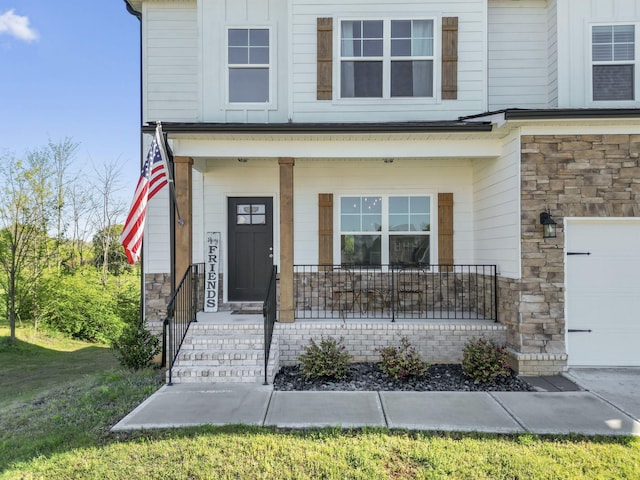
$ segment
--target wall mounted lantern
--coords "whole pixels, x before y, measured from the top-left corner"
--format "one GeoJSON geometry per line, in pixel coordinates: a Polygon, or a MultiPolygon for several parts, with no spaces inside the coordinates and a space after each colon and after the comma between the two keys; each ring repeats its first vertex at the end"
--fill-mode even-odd
{"type": "Polygon", "coordinates": [[[556,223],[553,219],[552,215],[551,215],[548,210],[540,213],[540,222],[543,227],[543,238],[556,238],[556,223]]]}

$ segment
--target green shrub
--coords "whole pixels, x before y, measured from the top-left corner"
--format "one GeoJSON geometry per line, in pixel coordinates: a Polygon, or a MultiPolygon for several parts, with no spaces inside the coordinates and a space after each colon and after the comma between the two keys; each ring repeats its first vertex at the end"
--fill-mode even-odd
{"type": "Polygon", "coordinates": [[[349,372],[349,365],[352,357],[347,351],[343,343],[344,339],[341,337],[338,341],[331,337],[327,338],[323,337],[318,345],[312,338],[310,344],[305,348],[305,352],[299,356],[299,360],[303,366],[303,371],[306,378],[311,379],[323,378],[332,379],[343,379],[347,377],[349,372]]]}
{"type": "Polygon", "coordinates": [[[109,343],[120,336],[125,326],[125,322],[116,314],[115,301],[109,291],[103,288],[95,274],[84,272],[80,274],[70,275],[51,276],[44,279],[40,288],[40,298],[42,313],[42,323],[54,329],[75,339],[105,343],[109,343]]]}
{"type": "Polygon", "coordinates": [[[127,324],[131,325],[140,321],[140,277],[132,275],[121,275],[115,279],[109,287],[109,289],[114,300],[114,313],[127,324]]]}
{"type": "Polygon", "coordinates": [[[138,322],[129,325],[118,339],[112,342],[112,346],[115,355],[122,366],[134,371],[143,369],[152,365],[154,357],[160,352],[161,349],[159,337],[155,336],[145,327],[143,323],[138,322]]]}
{"type": "Polygon", "coordinates": [[[390,346],[377,349],[381,356],[380,368],[387,376],[395,380],[403,380],[409,377],[417,377],[422,376],[427,372],[428,366],[428,362],[424,361],[414,347],[410,343],[407,337],[402,337],[400,347],[390,346]]]}
{"type": "Polygon", "coordinates": [[[484,338],[468,340],[464,348],[462,366],[465,375],[471,379],[476,383],[490,383],[495,381],[500,377],[507,377],[512,373],[507,361],[508,355],[506,348],[484,338]]]}

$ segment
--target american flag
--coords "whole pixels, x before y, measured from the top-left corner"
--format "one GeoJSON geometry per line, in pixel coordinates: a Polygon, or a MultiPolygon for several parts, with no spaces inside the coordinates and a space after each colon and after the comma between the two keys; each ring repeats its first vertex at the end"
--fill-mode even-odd
{"type": "Polygon", "coordinates": [[[156,129],[155,134],[145,160],[136,189],[130,211],[125,222],[120,241],[123,246],[129,263],[134,264],[140,257],[140,251],[144,230],[147,202],[169,182],[166,152],[161,125],[159,124],[156,129]]]}

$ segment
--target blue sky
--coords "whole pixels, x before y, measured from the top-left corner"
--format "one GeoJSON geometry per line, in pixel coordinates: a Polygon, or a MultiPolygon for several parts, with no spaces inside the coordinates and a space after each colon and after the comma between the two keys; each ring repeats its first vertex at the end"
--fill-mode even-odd
{"type": "Polygon", "coordinates": [[[75,161],[77,167],[90,176],[93,172],[92,165],[119,162],[122,166],[120,185],[128,206],[140,172],[139,21],[126,11],[124,0],[0,0],[0,153],[7,151],[19,156],[28,151],[46,146],[49,140],[55,143],[68,137],[79,144],[75,161]]]}

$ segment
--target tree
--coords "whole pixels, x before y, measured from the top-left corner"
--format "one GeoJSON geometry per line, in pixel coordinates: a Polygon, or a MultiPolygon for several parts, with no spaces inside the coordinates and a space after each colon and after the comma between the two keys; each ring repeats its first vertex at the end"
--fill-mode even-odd
{"type": "Polygon", "coordinates": [[[10,155],[4,155],[0,162],[0,268],[3,274],[0,278],[0,286],[2,287],[10,326],[10,342],[14,344],[16,324],[21,305],[29,299],[33,301],[38,279],[46,266],[48,243],[47,230],[48,222],[53,210],[51,177],[52,170],[48,155],[41,151],[28,153],[25,161],[10,155]]]}
{"type": "MultiPolygon", "coordinates": [[[[118,175],[120,168],[118,162],[108,164],[104,164],[102,170],[96,170],[96,176],[95,193],[100,196],[95,198],[95,210],[100,209],[100,213],[96,215],[96,221],[95,226],[98,231],[110,232],[112,228],[125,211],[122,201],[119,201],[114,197],[118,190],[118,175]]],[[[98,238],[102,243],[101,247],[102,257],[102,284],[106,287],[109,271],[109,253],[115,240],[117,244],[117,240],[112,235],[107,234],[98,238]]]]}
{"type": "Polygon", "coordinates": [[[68,199],[68,203],[71,210],[71,219],[72,223],[71,232],[71,245],[69,256],[65,259],[66,265],[68,271],[73,271],[84,264],[84,248],[87,243],[92,230],[96,213],[93,207],[94,202],[91,195],[91,187],[84,186],[78,182],[74,182],[67,191],[68,199]]]}
{"type": "Polygon", "coordinates": [[[107,271],[115,276],[131,269],[124,250],[119,242],[119,237],[122,231],[123,224],[116,224],[105,228],[96,233],[93,238],[93,242],[94,262],[97,267],[102,268],[106,264],[107,271]],[[102,250],[107,247],[107,251],[102,250]]]}
{"type": "Polygon", "coordinates": [[[56,235],[56,248],[55,253],[56,267],[59,273],[61,267],[62,261],[61,247],[63,243],[65,232],[67,227],[64,223],[64,215],[65,199],[73,186],[75,179],[67,179],[67,173],[79,144],[73,142],[70,138],[66,138],[57,144],[49,140],[47,153],[49,157],[54,174],[55,192],[56,235]]]}

